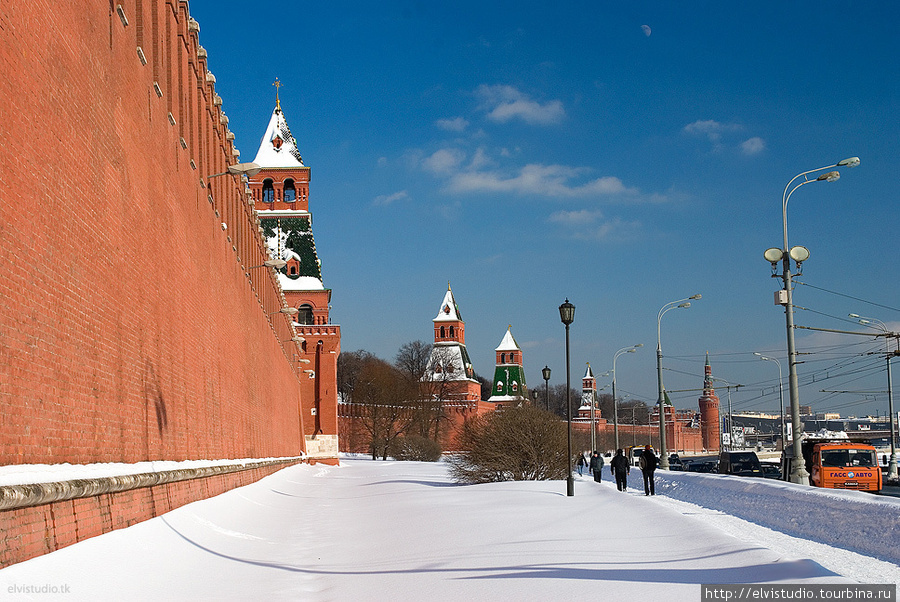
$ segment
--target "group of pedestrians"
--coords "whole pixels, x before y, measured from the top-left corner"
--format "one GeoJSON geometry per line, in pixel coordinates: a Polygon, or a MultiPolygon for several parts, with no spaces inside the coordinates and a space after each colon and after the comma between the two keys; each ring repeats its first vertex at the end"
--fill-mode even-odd
{"type": "MultiPolygon", "coordinates": [[[[645,495],[655,495],[654,474],[659,462],[658,458],[650,445],[646,445],[640,457],[639,464],[643,476],[645,495]]],[[[624,453],[624,449],[618,449],[610,464],[610,470],[616,481],[617,489],[623,492],[627,490],[627,478],[630,473],[630,464],[624,453]]],[[[579,475],[583,475],[583,469],[587,466],[595,481],[601,482],[604,459],[597,450],[591,454],[589,461],[585,459],[584,455],[580,455],[576,463],[579,475]]]]}

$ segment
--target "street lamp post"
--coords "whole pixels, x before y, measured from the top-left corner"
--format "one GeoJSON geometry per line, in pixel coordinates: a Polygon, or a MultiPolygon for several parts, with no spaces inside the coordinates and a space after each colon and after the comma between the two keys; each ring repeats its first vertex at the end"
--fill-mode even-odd
{"type": "Polygon", "coordinates": [[[888,478],[895,481],[898,477],[898,469],[895,444],[896,418],[894,411],[892,389],[891,359],[898,352],[890,352],[888,338],[890,333],[885,323],[880,320],[873,318],[865,318],[856,314],[849,314],[850,317],[857,318],[859,323],[865,325],[869,325],[874,322],[878,328],[882,331],[885,337],[885,347],[888,395],[890,422],[890,446],[891,450],[888,468],[888,478]]]}
{"type": "Polygon", "coordinates": [[[565,325],[566,335],[566,396],[567,430],[567,496],[574,496],[574,479],[572,467],[572,438],[570,384],[570,357],[569,334],[569,325],[574,322],[575,306],[566,298],[565,303],[559,306],[559,310],[561,321],[565,325]]]}
{"type": "Polygon", "coordinates": [[[542,370],[542,375],[545,382],[545,397],[546,407],[547,411],[550,411],[549,402],[549,380],[551,376],[551,369],[546,365],[542,370]]]}
{"type": "Polygon", "coordinates": [[[687,298],[667,303],[660,310],[658,314],[657,327],[658,338],[657,353],[658,389],[659,425],[660,437],[659,464],[659,468],[663,470],[669,470],[668,454],[666,447],[665,404],[665,392],[663,383],[661,359],[662,359],[660,330],[661,318],[667,312],[673,309],[690,307],[691,303],[688,301],[702,298],[700,294],[696,294],[687,298]]]}
{"type": "Polygon", "coordinates": [[[758,356],[762,360],[769,361],[773,361],[777,364],[779,373],[779,392],[780,408],[781,424],[782,446],[782,452],[786,454],[786,435],[785,412],[783,394],[783,389],[782,368],[780,362],[777,358],[770,358],[754,351],[754,355],[758,356]]]}
{"type": "Polygon", "coordinates": [[[777,262],[782,261],[782,272],[783,288],[776,293],[776,303],[785,307],[791,412],[793,451],[793,456],[796,461],[792,462],[790,481],[799,484],[808,484],[809,474],[800,460],[802,456],[800,449],[802,438],[802,427],[800,422],[798,377],[796,369],[797,359],[794,337],[792,290],[792,277],[790,269],[790,259],[794,259],[798,266],[809,257],[809,251],[800,245],[789,249],[788,242],[787,215],[787,204],[794,191],[807,184],[820,181],[833,182],[840,178],[839,171],[830,171],[811,180],[807,176],[812,173],[831,169],[835,167],[853,167],[860,164],[859,157],[851,157],[832,165],[803,172],[797,175],[789,181],[783,192],[783,249],[769,248],[763,256],[773,265],[773,273],[777,268],[777,262]],[[791,188],[795,181],[802,176],[803,181],[791,188]]]}
{"type": "Polygon", "coordinates": [[[614,427],[615,449],[619,450],[618,413],[617,409],[616,386],[616,361],[619,356],[624,353],[634,353],[636,349],[642,347],[644,344],[637,344],[630,347],[622,348],[615,353],[613,361],[612,376],[612,393],[614,405],[614,427]]]}

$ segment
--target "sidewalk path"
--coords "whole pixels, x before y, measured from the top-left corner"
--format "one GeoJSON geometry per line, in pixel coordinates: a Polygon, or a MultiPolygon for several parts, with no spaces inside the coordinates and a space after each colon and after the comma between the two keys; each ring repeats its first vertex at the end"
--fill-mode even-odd
{"type": "MultiPolygon", "coordinates": [[[[788,558],[758,545],[748,544],[637,491],[619,493],[611,483],[578,479],[574,497],[567,497],[562,481],[501,483],[458,487],[448,479],[445,464],[348,460],[340,466],[292,466],[251,485],[179,509],[151,521],[105,535],[0,571],[0,591],[15,600],[23,585],[69,587],[64,600],[223,600],[530,600],[602,598],[606,600],[699,600],[701,583],[852,583],[803,558],[788,558]]],[[[54,599],[45,594],[33,599],[54,599]]]]}

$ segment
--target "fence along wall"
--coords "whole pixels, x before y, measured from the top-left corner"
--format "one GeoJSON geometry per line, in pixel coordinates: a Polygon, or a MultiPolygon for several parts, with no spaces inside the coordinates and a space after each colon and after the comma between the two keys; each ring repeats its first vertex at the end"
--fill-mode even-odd
{"type": "Polygon", "coordinates": [[[270,269],[251,269],[266,258],[257,223],[241,183],[233,176],[206,179],[238,160],[199,36],[184,0],[141,0],[64,2],[9,0],[0,5],[0,172],[0,450],[0,464],[288,457],[304,450],[299,384],[288,317],[277,312],[284,300],[270,269]]]}

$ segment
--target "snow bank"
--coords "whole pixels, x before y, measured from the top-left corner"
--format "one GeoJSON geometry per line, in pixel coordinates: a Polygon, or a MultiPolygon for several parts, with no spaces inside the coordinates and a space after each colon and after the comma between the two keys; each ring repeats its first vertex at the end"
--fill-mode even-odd
{"type": "MultiPolygon", "coordinates": [[[[812,540],[900,564],[900,499],[884,498],[861,492],[814,488],[775,480],[682,472],[656,471],[656,492],[678,500],[720,511],[795,537],[812,540]]],[[[633,470],[629,479],[629,486],[643,490],[641,471],[633,470]]]]}

